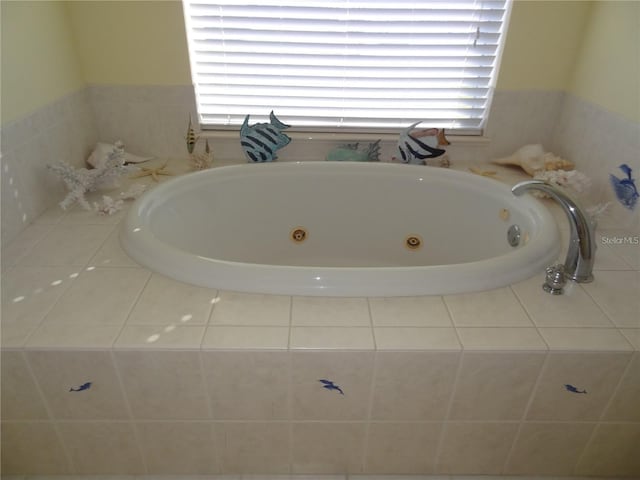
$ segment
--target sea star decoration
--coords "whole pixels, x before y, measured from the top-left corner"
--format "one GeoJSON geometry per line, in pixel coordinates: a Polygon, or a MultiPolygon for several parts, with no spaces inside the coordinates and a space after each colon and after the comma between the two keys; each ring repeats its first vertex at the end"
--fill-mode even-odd
{"type": "Polygon", "coordinates": [[[167,176],[171,176],[174,174],[165,170],[167,163],[166,163],[161,166],[154,168],[141,167],[141,171],[130,178],[139,178],[147,176],[151,176],[155,182],[159,182],[159,176],[162,175],[167,176]]]}

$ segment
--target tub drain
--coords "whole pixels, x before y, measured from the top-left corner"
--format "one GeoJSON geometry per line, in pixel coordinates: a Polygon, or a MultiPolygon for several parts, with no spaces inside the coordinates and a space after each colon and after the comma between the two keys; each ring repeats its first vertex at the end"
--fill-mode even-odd
{"type": "Polygon", "coordinates": [[[303,242],[306,238],[307,236],[307,232],[304,228],[300,227],[296,227],[291,231],[290,236],[290,237],[294,242],[299,243],[303,242]]]}
{"type": "Polygon", "coordinates": [[[406,237],[405,241],[405,245],[408,249],[415,250],[421,248],[422,244],[422,240],[420,236],[416,235],[411,235],[406,237]]]}

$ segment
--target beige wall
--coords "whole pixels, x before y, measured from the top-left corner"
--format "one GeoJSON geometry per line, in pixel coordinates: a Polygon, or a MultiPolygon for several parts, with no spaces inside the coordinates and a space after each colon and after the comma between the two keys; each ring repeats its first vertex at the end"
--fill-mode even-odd
{"type": "Polygon", "coordinates": [[[189,60],[181,1],[75,1],[69,3],[69,12],[85,81],[90,84],[155,85],[180,85],[191,84],[189,60]]]}
{"type": "MultiPolygon", "coordinates": [[[[191,80],[181,1],[142,1],[2,2],[2,79],[3,123],[86,84],[155,85],[189,85],[191,80]]],[[[638,121],[638,61],[639,2],[548,1],[516,0],[513,6],[510,25],[497,84],[498,90],[565,90],[638,121]]]]}
{"type": "MultiPolygon", "coordinates": [[[[69,9],[72,23],[75,33],[85,80],[89,83],[116,84],[141,84],[164,85],[191,83],[181,1],[124,1],[70,2],[69,9]]],[[[584,26],[590,9],[590,2],[574,1],[518,1],[514,3],[507,47],[504,52],[498,87],[502,89],[564,89],[569,82],[584,26]]]]}
{"type": "Polygon", "coordinates": [[[515,0],[513,6],[497,84],[499,90],[565,90],[570,82],[576,57],[580,49],[581,38],[591,9],[592,2],[584,1],[533,1],[515,0]]]}
{"type": "Polygon", "coordinates": [[[1,1],[1,110],[1,121],[3,125],[82,87],[84,84],[76,54],[66,4],[62,2],[44,1],[35,2],[19,1],[1,1]]]}
{"type": "Polygon", "coordinates": [[[640,1],[603,1],[595,3],[581,43],[581,49],[568,90],[575,95],[600,105],[611,111],[618,113],[635,122],[640,122],[640,1]]]}

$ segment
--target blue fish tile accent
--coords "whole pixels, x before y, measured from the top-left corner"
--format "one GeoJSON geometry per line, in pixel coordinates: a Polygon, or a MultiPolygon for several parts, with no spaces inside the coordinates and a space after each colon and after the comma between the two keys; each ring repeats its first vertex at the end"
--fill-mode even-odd
{"type": "Polygon", "coordinates": [[[320,379],[319,382],[323,384],[323,388],[324,388],[330,391],[336,391],[343,395],[344,395],[344,393],[342,389],[337,385],[335,385],[333,381],[328,380],[324,379],[320,379]]]}
{"type": "Polygon", "coordinates": [[[624,207],[630,210],[634,210],[635,207],[640,196],[635,183],[635,179],[632,178],[632,169],[627,164],[623,164],[618,167],[625,173],[626,178],[621,179],[611,174],[610,177],[611,184],[617,199],[624,207]]]}
{"type": "Polygon", "coordinates": [[[564,386],[567,391],[574,393],[583,394],[587,394],[586,390],[579,390],[574,386],[570,384],[565,384],[564,386]]]}
{"type": "Polygon", "coordinates": [[[78,392],[82,391],[87,390],[92,387],[92,382],[87,382],[75,388],[73,388],[73,387],[69,389],[69,392],[78,392]]]}
{"type": "Polygon", "coordinates": [[[260,123],[250,126],[248,125],[250,115],[246,116],[240,130],[241,144],[249,162],[258,163],[275,161],[277,158],[276,151],[282,148],[290,143],[291,138],[281,132],[291,126],[282,123],[271,110],[270,116],[270,123],[260,123]]]}

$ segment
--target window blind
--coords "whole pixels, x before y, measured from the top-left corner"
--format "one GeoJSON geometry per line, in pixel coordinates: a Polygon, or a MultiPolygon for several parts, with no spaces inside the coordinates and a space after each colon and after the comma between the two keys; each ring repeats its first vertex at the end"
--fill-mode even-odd
{"type": "Polygon", "coordinates": [[[505,26],[505,19],[510,0],[424,0],[420,1],[346,0],[303,1],[287,0],[226,0],[214,2],[206,0],[183,0],[200,124],[205,128],[240,125],[248,113],[253,121],[266,121],[272,108],[281,121],[300,129],[351,130],[396,130],[421,120],[425,126],[445,128],[462,133],[480,133],[489,108],[505,26]]]}

